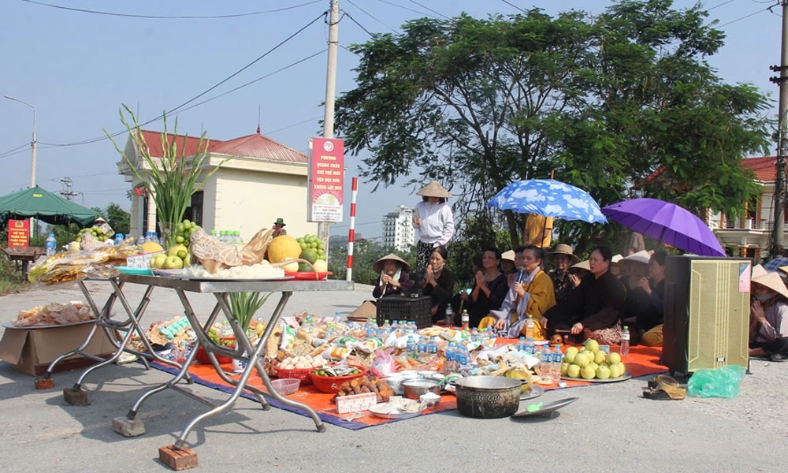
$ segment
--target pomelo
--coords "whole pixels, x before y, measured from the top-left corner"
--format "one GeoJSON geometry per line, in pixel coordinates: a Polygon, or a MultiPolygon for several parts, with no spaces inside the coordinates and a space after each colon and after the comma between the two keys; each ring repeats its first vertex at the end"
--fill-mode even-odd
{"type": "Polygon", "coordinates": [[[299,244],[293,237],[286,235],[280,235],[272,240],[267,249],[269,262],[274,263],[278,263],[288,259],[292,259],[299,258],[302,250],[299,244]]]}

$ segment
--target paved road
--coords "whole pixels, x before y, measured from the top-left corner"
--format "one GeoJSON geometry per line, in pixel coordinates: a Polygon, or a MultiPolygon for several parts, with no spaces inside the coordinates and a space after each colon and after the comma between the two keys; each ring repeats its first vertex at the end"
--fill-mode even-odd
{"type": "MultiPolygon", "coordinates": [[[[239,400],[234,411],[212,418],[189,435],[190,446],[199,453],[200,470],[221,472],[247,469],[288,472],[421,471],[455,472],[476,471],[629,471],[648,472],[749,471],[784,472],[788,467],[788,411],[784,396],[788,389],[788,363],[752,362],[752,373],[742,382],[740,395],[734,399],[710,399],[688,398],[682,401],[651,401],[639,396],[646,379],[548,392],[541,399],[546,402],[576,395],[580,399],[550,418],[478,420],[462,417],[452,411],[352,432],[329,424],[327,432],[317,434],[311,419],[276,409],[264,412],[251,400],[239,400]]],[[[67,405],[61,389],[72,385],[80,372],[57,373],[55,390],[35,391],[32,378],[16,372],[0,361],[0,411],[3,427],[0,437],[0,456],[4,471],[113,472],[168,471],[157,459],[159,447],[173,443],[186,424],[206,406],[172,391],[157,394],[145,403],[139,418],[145,421],[146,435],[127,439],[112,431],[111,419],[125,414],[142,392],[170,376],[156,370],[146,371],[139,365],[110,366],[94,373],[86,383],[92,405],[82,407],[67,405]]],[[[285,314],[305,310],[318,314],[349,313],[372,293],[369,287],[359,287],[356,291],[293,296],[285,314]]],[[[20,310],[48,302],[80,299],[81,294],[73,283],[0,297],[0,323],[12,320],[20,310]]],[[[145,322],[168,319],[180,313],[180,304],[172,292],[157,290],[145,322]]],[[[195,385],[194,391],[218,402],[227,398],[220,392],[195,385]]],[[[91,282],[91,290],[99,300],[107,295],[106,285],[91,282]]],[[[203,311],[213,302],[207,297],[194,302],[203,311]]],[[[142,292],[128,288],[132,300],[142,292]]]]}

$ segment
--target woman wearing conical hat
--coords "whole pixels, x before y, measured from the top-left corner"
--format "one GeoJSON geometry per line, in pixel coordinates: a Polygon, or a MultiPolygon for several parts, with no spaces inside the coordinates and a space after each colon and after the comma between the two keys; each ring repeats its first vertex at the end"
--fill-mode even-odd
{"type": "Polygon", "coordinates": [[[779,275],[773,271],[753,276],[751,280],[751,292],[753,299],[750,312],[750,344],[749,356],[771,357],[773,361],[784,361],[788,356],[788,303],[788,290],[779,275]]]}
{"type": "Polygon", "coordinates": [[[373,270],[380,274],[379,281],[373,291],[373,297],[378,298],[391,295],[404,295],[412,289],[413,283],[409,277],[410,266],[407,262],[395,254],[392,253],[379,259],[373,266],[373,270]]]}
{"type": "Polygon", "coordinates": [[[453,195],[435,180],[416,192],[423,198],[415,207],[412,221],[418,237],[417,248],[417,269],[420,275],[429,264],[429,257],[436,247],[447,245],[454,233],[453,213],[446,200],[453,195]]]}

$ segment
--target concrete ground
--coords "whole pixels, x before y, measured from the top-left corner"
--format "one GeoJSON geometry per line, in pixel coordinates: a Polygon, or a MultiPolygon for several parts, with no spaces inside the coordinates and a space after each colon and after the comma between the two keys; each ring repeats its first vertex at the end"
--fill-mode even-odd
{"type": "MultiPolygon", "coordinates": [[[[547,392],[539,399],[545,402],[576,396],[579,400],[547,418],[477,420],[460,416],[455,410],[356,431],[329,425],[326,433],[317,433],[310,418],[275,409],[265,412],[254,402],[240,398],[233,411],[214,417],[199,425],[188,437],[189,447],[197,451],[201,471],[247,470],[292,472],[411,471],[616,471],[661,472],[738,471],[783,472],[788,468],[788,406],[784,398],[788,388],[788,363],[752,362],[751,373],[742,381],[740,395],[733,399],[688,398],[682,401],[654,401],[640,397],[648,379],[547,392]]],[[[54,374],[55,390],[35,391],[32,377],[14,371],[6,362],[0,362],[0,462],[4,471],[59,471],[144,472],[169,470],[158,461],[158,447],[171,445],[190,420],[207,409],[204,405],[172,390],[152,396],[143,406],[138,418],[145,421],[146,435],[127,439],[113,432],[110,419],[124,415],[142,393],[171,376],[156,370],[147,371],[139,364],[106,367],[91,374],[85,384],[91,403],[88,407],[72,406],[64,402],[62,389],[72,385],[81,371],[54,374]]],[[[326,316],[340,310],[345,316],[371,295],[371,287],[358,286],[355,291],[293,295],[284,315],[304,310],[326,316]]],[[[20,310],[49,302],[81,299],[82,294],[73,282],[0,298],[0,323],[12,321],[20,310]]],[[[182,311],[173,291],[157,289],[144,323],[168,319],[182,311]]],[[[227,398],[222,392],[193,385],[194,392],[220,403],[227,398]]],[[[108,295],[108,284],[88,283],[98,302],[108,295]]],[[[212,308],[212,296],[202,296],[192,299],[197,311],[212,308]]],[[[141,294],[140,288],[128,284],[126,292],[133,303],[141,294]]],[[[272,299],[262,311],[273,310],[272,299]]]]}

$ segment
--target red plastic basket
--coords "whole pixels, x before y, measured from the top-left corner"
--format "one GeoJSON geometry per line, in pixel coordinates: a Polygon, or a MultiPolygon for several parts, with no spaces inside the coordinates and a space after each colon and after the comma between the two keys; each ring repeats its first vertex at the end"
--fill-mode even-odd
{"type": "Polygon", "coordinates": [[[340,389],[340,387],[344,382],[359,378],[367,374],[367,369],[360,366],[350,365],[360,370],[360,373],[348,376],[334,376],[336,377],[318,376],[311,372],[319,369],[313,369],[310,370],[309,376],[316,389],[325,393],[337,393],[340,389]]]}
{"type": "MultiPolygon", "coordinates": [[[[207,354],[201,345],[195,355],[195,360],[201,363],[206,364],[210,364],[210,360],[207,354]]],[[[219,364],[228,364],[232,362],[232,358],[223,355],[215,354],[216,357],[219,364]]]]}
{"type": "Polygon", "coordinates": [[[301,386],[311,385],[312,381],[310,377],[310,372],[315,368],[295,369],[286,369],[276,368],[277,377],[281,379],[297,379],[301,381],[301,386]]]}

